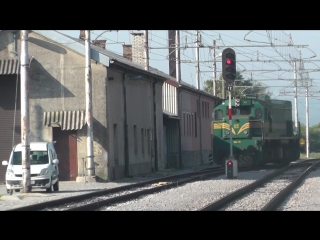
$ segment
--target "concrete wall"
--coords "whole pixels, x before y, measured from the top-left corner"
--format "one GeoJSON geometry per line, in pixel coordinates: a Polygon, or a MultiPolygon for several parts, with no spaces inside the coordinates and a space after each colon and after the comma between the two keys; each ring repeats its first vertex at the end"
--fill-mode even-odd
{"type": "Polygon", "coordinates": [[[2,31],[0,34],[0,58],[6,58],[10,57],[11,58],[19,56],[15,53],[13,52],[16,50],[16,51],[21,48],[20,47],[19,44],[14,44],[14,34],[10,33],[9,33],[6,31],[2,31]],[[17,49],[15,49],[16,47],[17,49]]]}
{"type": "MultiPolygon", "coordinates": [[[[30,58],[34,57],[30,64],[29,73],[29,97],[30,103],[29,107],[30,123],[30,141],[52,141],[52,127],[43,126],[43,111],[50,111],[73,110],[85,110],[85,104],[86,100],[85,93],[85,59],[84,57],[65,48],[35,33],[30,32],[28,42],[28,50],[30,58]]],[[[96,175],[104,179],[108,179],[107,164],[107,155],[108,144],[107,137],[108,133],[107,128],[106,101],[107,94],[106,67],[92,61],[92,100],[93,116],[94,120],[93,125],[94,147],[94,161],[99,164],[96,168],[96,175]]],[[[11,52],[14,48],[13,34],[6,32],[0,34],[0,57],[4,58],[17,56],[11,52]]],[[[78,174],[82,175],[82,157],[86,156],[86,125],[78,133],[77,153],[78,159],[78,174]]],[[[20,37],[17,33],[17,50],[20,57],[20,37]]]]}
{"type": "MultiPolygon", "coordinates": [[[[30,140],[45,140],[52,141],[52,128],[43,126],[42,115],[44,111],[79,110],[86,110],[85,79],[85,57],[58,45],[54,42],[34,33],[29,33],[29,55],[34,57],[30,67],[30,88],[29,92],[30,98],[30,127],[31,131],[30,140]]],[[[107,164],[107,152],[108,146],[107,135],[106,94],[107,83],[106,78],[106,67],[93,61],[91,62],[92,72],[92,108],[93,114],[94,160],[98,164],[96,167],[96,175],[104,179],[108,179],[107,164]]],[[[78,152],[78,172],[82,174],[82,158],[87,155],[86,150],[87,145],[86,126],[78,131],[78,142],[77,146],[78,152]]]]}
{"type": "Polygon", "coordinates": [[[204,164],[209,162],[209,154],[211,154],[213,150],[212,147],[212,134],[211,130],[212,116],[212,112],[215,105],[215,101],[214,99],[204,96],[203,94],[201,98],[204,103],[205,103],[204,106],[208,106],[205,108],[207,109],[202,119],[201,118],[202,124],[202,137],[203,141],[202,142],[203,160],[204,164]]]}
{"type": "Polygon", "coordinates": [[[214,98],[207,97],[199,92],[186,90],[187,89],[180,89],[179,98],[179,102],[180,110],[179,112],[181,128],[181,150],[182,166],[195,166],[203,164],[208,163],[209,159],[209,155],[212,150],[211,137],[211,133],[212,109],[214,105],[214,98]],[[202,163],[201,160],[201,145],[202,147],[202,163]],[[202,140],[200,143],[200,135],[202,140]]]}
{"type": "Polygon", "coordinates": [[[109,147],[109,172],[112,179],[120,178],[125,176],[125,149],[124,116],[124,101],[123,84],[123,80],[124,74],[120,71],[116,71],[109,67],[108,72],[108,83],[109,81],[108,89],[107,110],[109,118],[108,125],[108,129],[110,129],[109,139],[108,137],[109,147]]]}
{"type": "Polygon", "coordinates": [[[151,134],[154,128],[153,123],[154,122],[153,115],[152,82],[147,80],[142,81],[140,80],[131,80],[128,78],[125,83],[126,91],[128,132],[128,140],[129,164],[130,162],[129,171],[129,175],[134,175],[138,173],[138,172],[145,173],[151,172],[152,168],[152,161],[151,146],[152,142],[147,140],[148,138],[147,133],[151,134]]]}
{"type": "Polygon", "coordinates": [[[154,87],[155,99],[155,105],[156,111],[155,109],[156,119],[156,130],[157,136],[156,134],[157,140],[157,149],[158,149],[157,153],[158,163],[158,170],[163,170],[165,167],[164,153],[163,140],[163,116],[162,97],[162,89],[163,83],[161,82],[157,82],[154,87]]]}
{"type": "MultiPolygon", "coordinates": [[[[99,163],[96,167],[96,175],[104,180],[124,177],[124,151],[124,109],[123,78],[125,78],[128,132],[129,142],[129,175],[148,173],[154,168],[154,150],[151,146],[153,144],[152,136],[148,137],[147,133],[151,134],[154,130],[154,117],[153,93],[155,89],[156,113],[156,138],[162,139],[162,83],[156,84],[153,90],[153,79],[130,80],[128,75],[124,75],[125,70],[119,71],[108,67],[108,73],[105,67],[92,61],[91,65],[92,69],[93,113],[94,121],[93,126],[95,163],[99,163]],[[134,124],[136,128],[136,140],[133,133],[134,124]]],[[[33,105],[34,112],[32,114],[37,115],[37,119],[41,120],[33,123],[31,127],[33,137],[51,140],[51,128],[42,127],[42,112],[58,110],[85,110],[85,80],[84,57],[66,49],[58,47],[42,39],[35,34],[29,34],[29,53],[35,57],[32,64],[32,78],[35,83],[30,86],[30,94],[34,100],[29,102],[33,105]]],[[[78,145],[78,160],[79,172],[82,172],[82,157],[86,155],[86,127],[78,131],[79,138],[78,145]]],[[[162,141],[158,142],[158,163],[159,169],[163,169],[162,141]]]]}

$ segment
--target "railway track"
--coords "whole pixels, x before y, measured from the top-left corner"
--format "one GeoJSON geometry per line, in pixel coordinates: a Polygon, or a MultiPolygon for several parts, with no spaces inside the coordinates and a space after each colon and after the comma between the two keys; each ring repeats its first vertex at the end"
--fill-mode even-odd
{"type": "MultiPolygon", "coordinates": [[[[246,197],[250,196],[250,194],[254,194],[256,189],[262,189],[265,191],[261,191],[265,196],[268,191],[268,184],[274,182],[276,185],[278,180],[285,179],[289,181],[272,199],[267,201],[267,202],[264,206],[260,208],[260,211],[275,211],[280,204],[285,201],[285,200],[293,191],[308,175],[311,171],[320,166],[320,159],[313,159],[315,160],[310,160],[299,163],[291,164],[275,171],[267,176],[229,194],[224,197],[217,200],[198,210],[201,211],[210,211],[227,210],[228,206],[235,205],[246,197]]],[[[270,192],[274,191],[269,189],[269,193],[270,192]]]]}
{"type": "Polygon", "coordinates": [[[164,177],[154,179],[137,183],[122,186],[108,189],[99,190],[85,194],[64,198],[54,200],[35,204],[17,208],[6,210],[9,211],[37,211],[64,210],[71,209],[78,204],[87,204],[90,202],[95,201],[95,204],[88,205],[88,209],[83,208],[78,210],[88,210],[93,209],[92,205],[99,206],[98,200],[106,196],[119,196],[112,201],[119,201],[122,199],[126,200],[126,196],[131,193],[127,198],[129,200],[140,196],[138,193],[134,193],[140,188],[144,188],[145,192],[141,192],[141,194],[149,194],[153,191],[159,191],[182,184],[200,179],[207,176],[216,176],[224,173],[224,167],[213,167],[211,168],[204,169],[189,173],[180,174],[164,177]],[[125,196],[119,197],[120,194],[125,196]],[[180,181],[177,179],[184,179],[180,181]],[[162,186],[156,186],[157,184],[162,186]]]}
{"type": "MultiPolygon", "coordinates": [[[[55,200],[7,210],[8,211],[93,211],[103,206],[131,200],[147,194],[151,194],[175,187],[178,187],[184,184],[196,181],[208,179],[216,177],[225,174],[225,167],[211,167],[211,168],[199,170],[194,172],[174,175],[141,182],[118,187],[96,191],[85,194],[55,200]]],[[[257,168],[243,168],[238,170],[241,172],[249,171],[253,170],[257,170],[257,168]]]]}
{"type": "MultiPolygon", "coordinates": [[[[49,201],[7,210],[8,211],[93,211],[102,207],[135,199],[144,195],[151,194],[172,188],[178,187],[184,184],[196,181],[210,179],[225,174],[225,167],[212,167],[210,168],[204,169],[193,172],[158,178],[151,180],[108,189],[99,190],[85,194],[49,201]]],[[[239,172],[251,171],[265,169],[274,169],[280,168],[277,166],[266,166],[262,168],[240,168],[239,172]]]]}

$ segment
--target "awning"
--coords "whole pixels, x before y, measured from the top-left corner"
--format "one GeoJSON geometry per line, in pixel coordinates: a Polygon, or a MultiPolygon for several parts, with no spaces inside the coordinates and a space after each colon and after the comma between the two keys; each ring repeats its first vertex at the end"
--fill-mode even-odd
{"type": "Polygon", "coordinates": [[[85,111],[76,110],[74,111],[58,111],[44,112],[43,115],[43,122],[45,126],[57,127],[61,127],[62,130],[80,130],[86,124],[85,115],[85,111]]]}
{"type": "Polygon", "coordinates": [[[174,119],[178,119],[176,120],[180,119],[179,116],[169,112],[165,110],[163,110],[163,116],[169,118],[174,119]]]}
{"type": "Polygon", "coordinates": [[[15,74],[19,74],[20,72],[20,68],[19,59],[17,58],[8,58],[6,59],[0,58],[0,75],[6,75],[15,74]]]}

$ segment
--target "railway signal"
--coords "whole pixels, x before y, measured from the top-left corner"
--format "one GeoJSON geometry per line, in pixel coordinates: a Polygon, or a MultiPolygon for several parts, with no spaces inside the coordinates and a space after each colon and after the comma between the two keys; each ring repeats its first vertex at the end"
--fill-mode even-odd
{"type": "Polygon", "coordinates": [[[238,168],[238,161],[234,159],[230,159],[226,160],[226,177],[229,178],[237,178],[238,168]]]}
{"type": "Polygon", "coordinates": [[[226,82],[228,86],[233,85],[234,81],[236,78],[236,55],[234,50],[230,48],[227,48],[223,50],[222,55],[222,76],[223,78],[226,82]]]}
{"type": "MultiPolygon", "coordinates": [[[[229,92],[229,107],[228,112],[229,118],[230,132],[229,137],[230,135],[230,155],[229,159],[226,160],[226,177],[229,178],[237,178],[238,166],[238,161],[234,158],[233,154],[233,150],[232,145],[233,147],[232,138],[232,111],[231,92],[233,87],[234,81],[236,78],[236,55],[234,50],[230,48],[227,48],[223,50],[222,55],[222,75],[225,82],[226,82],[227,88],[229,92]]],[[[239,103],[240,102],[235,103],[238,105],[239,103]]]]}

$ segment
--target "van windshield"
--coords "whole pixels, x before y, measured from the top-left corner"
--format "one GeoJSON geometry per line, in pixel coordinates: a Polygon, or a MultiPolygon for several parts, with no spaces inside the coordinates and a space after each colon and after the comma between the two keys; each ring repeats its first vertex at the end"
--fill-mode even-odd
{"type": "MultiPolygon", "coordinates": [[[[47,156],[47,151],[30,151],[30,164],[33,165],[41,164],[45,164],[49,163],[48,154],[47,156]]],[[[21,151],[19,152],[13,152],[12,163],[12,165],[22,165],[22,153],[21,151]]]]}

